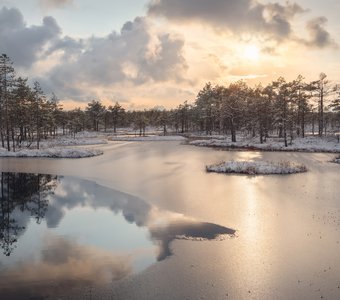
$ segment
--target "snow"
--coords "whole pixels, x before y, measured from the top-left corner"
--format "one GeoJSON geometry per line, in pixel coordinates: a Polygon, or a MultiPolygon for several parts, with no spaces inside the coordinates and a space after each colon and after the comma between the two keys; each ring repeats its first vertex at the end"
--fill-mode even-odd
{"type": "Polygon", "coordinates": [[[200,146],[215,147],[228,148],[245,149],[249,149],[269,151],[292,151],[315,152],[323,152],[340,153],[340,145],[335,138],[330,137],[322,138],[310,136],[303,138],[297,138],[293,140],[292,145],[288,145],[288,147],[285,147],[282,139],[274,138],[268,138],[266,142],[262,144],[259,141],[257,137],[257,139],[242,137],[239,138],[239,141],[235,142],[231,142],[230,137],[221,139],[220,136],[217,138],[194,140],[188,143],[191,145],[200,146]]]}
{"type": "Polygon", "coordinates": [[[232,173],[254,175],[261,174],[265,175],[272,174],[289,174],[305,172],[308,171],[304,165],[300,165],[287,161],[283,161],[276,163],[272,162],[260,161],[228,161],[226,162],[222,162],[214,165],[206,166],[207,172],[226,173],[232,173]]]}
{"type": "Polygon", "coordinates": [[[97,149],[75,148],[59,148],[35,149],[21,149],[15,152],[10,152],[5,149],[0,148],[0,157],[39,157],[60,158],[80,158],[96,156],[103,154],[103,151],[97,149]]]}
{"type": "Polygon", "coordinates": [[[40,143],[40,149],[36,149],[36,143],[32,143],[28,149],[26,144],[23,144],[21,148],[17,148],[16,152],[8,151],[4,148],[0,148],[0,157],[38,157],[61,158],[79,158],[96,156],[103,154],[103,151],[98,149],[92,148],[90,149],[82,147],[88,145],[100,145],[108,143],[108,139],[114,141],[178,141],[187,140],[181,136],[164,136],[152,135],[143,137],[128,135],[125,134],[112,137],[112,133],[84,132],[77,133],[75,137],[67,135],[61,135],[54,138],[42,139],[40,143]]]}
{"type": "Polygon", "coordinates": [[[56,138],[50,138],[46,140],[41,140],[41,144],[40,142],[41,147],[45,148],[54,147],[67,146],[88,145],[95,145],[106,144],[108,143],[107,138],[108,137],[103,136],[99,136],[99,134],[98,133],[90,132],[85,132],[81,133],[78,133],[75,138],[72,136],[59,136],[56,138]]]}
{"type": "Polygon", "coordinates": [[[68,135],[59,135],[53,138],[43,139],[40,142],[40,149],[36,149],[36,142],[32,143],[28,149],[27,145],[24,142],[21,148],[17,147],[16,152],[10,151],[10,152],[5,149],[0,147],[0,157],[38,157],[61,158],[80,158],[96,156],[103,154],[102,150],[92,148],[90,149],[81,146],[90,145],[99,145],[108,143],[107,138],[101,134],[96,133],[92,132],[84,132],[78,133],[75,137],[68,135]]]}
{"type": "Polygon", "coordinates": [[[45,142],[44,141],[41,145],[41,147],[46,148],[54,147],[69,146],[76,146],[95,145],[101,145],[109,143],[106,141],[108,140],[96,139],[89,139],[83,138],[79,139],[75,139],[61,138],[63,139],[52,140],[45,142]]]}
{"type": "Polygon", "coordinates": [[[152,136],[113,136],[108,139],[111,141],[182,141],[186,140],[186,138],[182,136],[162,136],[154,135],[152,136]]]}
{"type": "Polygon", "coordinates": [[[0,157],[38,157],[61,158],[79,158],[90,157],[99,155],[103,154],[103,151],[98,149],[88,149],[81,146],[92,145],[108,144],[107,139],[100,138],[97,133],[92,133],[84,132],[76,135],[76,137],[71,136],[67,135],[61,135],[54,138],[42,139],[40,142],[40,149],[36,149],[36,142],[32,143],[29,148],[23,143],[22,147],[16,149],[16,152],[10,151],[9,153],[5,148],[0,148],[0,157]]]}
{"type": "Polygon", "coordinates": [[[340,155],[336,157],[335,157],[333,161],[335,163],[336,163],[340,164],[340,155]]]}

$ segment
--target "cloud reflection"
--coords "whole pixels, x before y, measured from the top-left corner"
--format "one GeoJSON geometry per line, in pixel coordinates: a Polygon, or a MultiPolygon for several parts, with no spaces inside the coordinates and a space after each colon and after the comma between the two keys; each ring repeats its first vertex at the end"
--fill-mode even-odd
{"type": "MultiPolygon", "coordinates": [[[[127,222],[142,228],[146,228],[150,239],[158,248],[157,260],[161,261],[172,255],[171,244],[174,239],[210,240],[218,239],[221,235],[233,235],[236,231],[220,225],[198,221],[180,214],[160,209],[134,196],[104,187],[93,182],[70,177],[60,177],[48,175],[34,174],[2,173],[1,185],[4,192],[1,199],[4,204],[0,211],[0,245],[3,249],[5,255],[10,256],[15,249],[14,245],[19,237],[25,234],[25,230],[15,232],[16,228],[27,228],[32,217],[39,224],[43,218],[49,228],[57,228],[69,211],[81,207],[86,207],[94,210],[105,209],[117,214],[121,214],[127,222]]],[[[49,236],[43,240],[42,250],[36,245],[36,258],[5,265],[0,264],[0,290],[5,291],[0,295],[8,299],[21,299],[26,298],[43,299],[51,294],[58,295],[64,288],[75,288],[86,285],[98,285],[123,278],[133,273],[132,261],[134,256],[130,254],[120,255],[94,247],[86,246],[61,236],[57,238],[49,236]]],[[[105,235],[109,239],[114,237],[109,233],[118,230],[125,230],[120,228],[108,228],[107,232],[98,232],[97,235],[105,235]]]]}
{"type": "Polygon", "coordinates": [[[2,299],[46,299],[52,296],[55,297],[70,289],[75,289],[79,288],[85,284],[90,285],[104,285],[114,280],[118,280],[132,274],[132,267],[131,258],[127,256],[119,255],[93,247],[84,246],[64,238],[58,238],[48,237],[44,239],[44,244],[40,260],[32,260],[19,263],[9,268],[0,270],[0,287],[2,299]]]}
{"type": "Polygon", "coordinates": [[[211,240],[215,239],[221,235],[234,235],[236,230],[219,225],[198,221],[180,214],[162,210],[145,202],[139,198],[117,191],[100,186],[95,183],[74,178],[67,178],[67,180],[61,180],[61,184],[56,188],[54,196],[54,200],[47,212],[46,217],[48,224],[57,224],[61,221],[66,204],[69,210],[80,205],[95,208],[107,208],[116,213],[121,212],[127,222],[135,224],[140,227],[146,227],[150,233],[150,237],[160,248],[157,256],[158,262],[173,254],[169,246],[174,239],[182,239],[211,240]],[[53,214],[50,214],[50,208],[53,214]],[[59,209],[60,213],[56,213],[59,209]]]}

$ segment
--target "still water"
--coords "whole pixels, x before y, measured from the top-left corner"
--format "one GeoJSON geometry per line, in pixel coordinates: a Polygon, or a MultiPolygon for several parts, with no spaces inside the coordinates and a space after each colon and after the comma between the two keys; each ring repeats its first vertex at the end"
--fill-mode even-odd
{"type": "Polygon", "coordinates": [[[0,264],[2,288],[17,284],[28,294],[38,290],[52,294],[54,298],[69,299],[303,299],[340,299],[340,166],[329,162],[334,155],[311,153],[229,152],[183,145],[177,142],[159,142],[125,143],[112,142],[102,147],[104,156],[78,160],[52,159],[0,159],[0,171],[5,172],[25,173],[29,176],[39,176],[45,187],[39,187],[40,195],[44,194],[48,200],[48,206],[34,198],[34,203],[26,204],[27,210],[22,209],[24,200],[20,199],[11,217],[17,221],[16,241],[9,246],[10,256],[2,255],[0,264]],[[308,173],[285,176],[245,176],[205,173],[204,165],[231,159],[268,160],[272,161],[287,160],[306,164],[308,173]],[[26,274],[24,278],[31,278],[29,284],[17,274],[26,274]],[[233,233],[237,229],[235,238],[222,238],[233,233]],[[45,278],[45,284],[41,284],[41,278],[45,278]],[[37,174],[59,174],[54,176],[37,174]],[[63,287],[63,294],[58,287],[63,287]]]}
{"type": "Polygon", "coordinates": [[[0,173],[1,189],[0,224],[0,247],[2,251],[0,255],[0,288],[2,297],[16,299],[57,296],[64,293],[65,286],[80,287],[85,284],[90,285],[99,285],[118,280],[138,272],[157,261],[161,261],[172,255],[170,245],[174,239],[208,240],[223,239],[225,235],[234,235],[234,230],[215,224],[197,221],[179,214],[161,210],[133,196],[100,186],[93,182],[70,177],[23,173],[7,173],[0,173]]]}

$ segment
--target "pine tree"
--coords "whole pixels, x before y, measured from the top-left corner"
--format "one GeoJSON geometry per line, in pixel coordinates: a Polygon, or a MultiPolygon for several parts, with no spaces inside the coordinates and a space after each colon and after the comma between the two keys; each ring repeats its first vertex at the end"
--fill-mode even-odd
{"type": "Polygon", "coordinates": [[[15,71],[13,66],[13,62],[11,60],[5,53],[0,56],[0,119],[1,127],[0,132],[2,144],[2,147],[5,147],[5,140],[8,152],[11,150],[10,143],[10,115],[11,97],[12,97],[11,93],[14,86],[15,78],[15,71]]]}

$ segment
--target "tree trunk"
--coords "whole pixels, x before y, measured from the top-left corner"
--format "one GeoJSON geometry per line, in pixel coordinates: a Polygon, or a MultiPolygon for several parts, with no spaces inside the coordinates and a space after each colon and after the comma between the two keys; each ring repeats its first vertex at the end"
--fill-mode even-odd
{"type": "Polygon", "coordinates": [[[305,136],[305,112],[303,112],[301,118],[301,130],[302,138],[306,137],[305,136]]]}
{"type": "Polygon", "coordinates": [[[13,127],[12,128],[11,134],[12,138],[12,144],[13,152],[15,152],[15,135],[13,127]]]}
{"type": "Polygon", "coordinates": [[[231,119],[230,121],[231,129],[230,127],[231,131],[231,134],[232,142],[236,142],[236,132],[233,119],[231,119]]]}
{"type": "Polygon", "coordinates": [[[324,96],[323,89],[321,89],[320,93],[320,97],[319,118],[319,136],[321,137],[323,135],[324,125],[324,116],[323,101],[324,96]]]}

